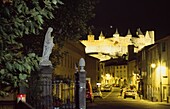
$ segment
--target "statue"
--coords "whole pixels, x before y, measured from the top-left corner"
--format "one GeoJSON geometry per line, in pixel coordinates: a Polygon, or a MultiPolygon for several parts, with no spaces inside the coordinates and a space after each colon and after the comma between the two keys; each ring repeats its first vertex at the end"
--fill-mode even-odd
{"type": "Polygon", "coordinates": [[[44,42],[43,51],[42,57],[40,61],[40,65],[43,66],[52,66],[51,61],[49,59],[50,55],[52,51],[53,45],[54,47],[53,38],[55,38],[51,36],[51,31],[52,33],[53,29],[52,27],[49,27],[46,33],[44,42]]]}

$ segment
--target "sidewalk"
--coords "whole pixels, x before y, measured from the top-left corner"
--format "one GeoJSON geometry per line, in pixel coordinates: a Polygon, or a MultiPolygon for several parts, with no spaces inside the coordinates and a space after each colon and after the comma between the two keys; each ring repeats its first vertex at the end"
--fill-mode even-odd
{"type": "Polygon", "coordinates": [[[140,101],[145,102],[156,104],[163,105],[170,106],[170,103],[164,102],[166,101],[162,102],[157,102],[159,101],[155,102],[145,99],[140,99],[140,101]]]}
{"type": "MultiPolygon", "coordinates": [[[[147,99],[141,99],[138,97],[134,100],[136,100],[147,103],[156,104],[163,105],[170,106],[170,103],[164,102],[166,101],[162,102],[154,102],[147,99]]],[[[117,97],[120,98],[124,99],[123,96],[118,95],[117,97]]]]}

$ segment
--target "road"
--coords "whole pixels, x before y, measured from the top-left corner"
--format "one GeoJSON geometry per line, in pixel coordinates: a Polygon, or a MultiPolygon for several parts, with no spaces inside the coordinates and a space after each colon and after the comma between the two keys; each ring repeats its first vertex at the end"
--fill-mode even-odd
{"type": "Polygon", "coordinates": [[[152,102],[147,100],[139,99],[140,98],[135,99],[129,98],[123,99],[123,97],[119,96],[119,90],[120,92],[119,88],[115,88],[111,91],[113,92],[102,92],[103,94],[103,99],[97,98],[95,99],[94,103],[87,102],[87,109],[168,109],[170,108],[170,104],[157,102],[152,102]]]}

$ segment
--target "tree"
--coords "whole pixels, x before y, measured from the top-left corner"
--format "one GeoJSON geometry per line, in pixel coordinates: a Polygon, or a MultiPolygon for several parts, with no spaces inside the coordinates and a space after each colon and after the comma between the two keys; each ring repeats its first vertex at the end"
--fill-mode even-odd
{"type": "Polygon", "coordinates": [[[8,0],[1,0],[0,3],[0,96],[3,96],[9,94],[9,93],[17,90],[19,86],[27,86],[27,80],[30,75],[30,72],[33,71],[37,70],[39,68],[38,64],[39,60],[39,58],[34,52],[30,51],[24,51],[23,49],[23,45],[20,39],[24,36],[26,35],[33,34],[38,34],[39,31],[43,29],[43,24],[45,19],[50,19],[54,18],[53,14],[54,10],[58,7],[58,4],[64,4],[59,0],[8,0]]]}
{"type": "Polygon", "coordinates": [[[58,61],[61,60],[63,52],[61,52],[61,49],[66,41],[78,41],[82,36],[86,35],[89,31],[89,27],[88,23],[91,19],[95,17],[94,11],[95,7],[98,2],[97,0],[63,0],[61,1],[65,4],[63,5],[59,5],[59,9],[58,10],[54,12],[55,19],[50,20],[49,19],[45,25],[45,27],[49,27],[50,26],[54,28],[54,33],[53,33],[55,40],[55,44],[56,44],[53,50],[51,57],[51,59],[54,65],[61,63],[58,61]]]}

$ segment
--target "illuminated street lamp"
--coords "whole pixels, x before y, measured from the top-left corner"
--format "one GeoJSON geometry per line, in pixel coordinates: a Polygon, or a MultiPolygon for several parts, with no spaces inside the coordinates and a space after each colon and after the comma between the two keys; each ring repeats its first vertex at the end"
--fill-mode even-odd
{"type": "Polygon", "coordinates": [[[107,85],[109,81],[110,84],[110,82],[111,77],[110,74],[106,74],[106,80],[107,82],[106,81],[107,85]]]}
{"type": "Polygon", "coordinates": [[[151,68],[155,68],[156,66],[156,64],[152,63],[151,66],[151,68]]]}
{"type": "Polygon", "coordinates": [[[106,74],[106,78],[109,79],[110,79],[110,74],[106,74]]]}

